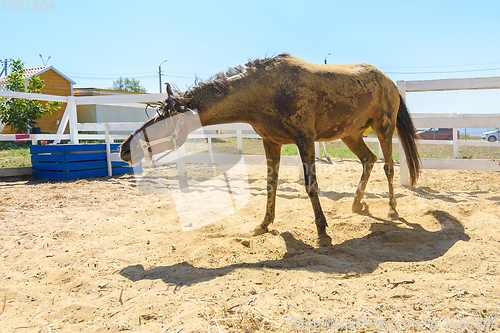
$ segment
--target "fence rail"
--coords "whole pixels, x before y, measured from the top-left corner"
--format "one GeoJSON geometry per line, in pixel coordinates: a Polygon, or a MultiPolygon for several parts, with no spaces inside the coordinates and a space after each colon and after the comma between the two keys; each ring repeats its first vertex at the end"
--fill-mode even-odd
{"type": "MultiPolygon", "coordinates": [[[[494,160],[458,160],[459,143],[458,139],[457,128],[461,127],[466,128],[495,128],[500,127],[500,114],[413,114],[412,117],[416,127],[453,127],[453,135],[454,159],[422,159],[422,168],[435,169],[480,170],[489,171],[500,171],[500,161],[494,160]]],[[[397,86],[401,96],[406,100],[406,96],[407,92],[443,91],[452,90],[500,89],[500,77],[488,77],[484,78],[445,79],[437,80],[433,80],[397,81],[397,86]]],[[[408,185],[409,181],[408,170],[406,163],[406,157],[400,145],[400,180],[402,185],[408,185]]]]}
{"type": "MultiPolygon", "coordinates": [[[[76,114],[76,105],[99,104],[122,105],[128,103],[135,103],[152,102],[165,99],[166,94],[142,94],[119,96],[92,96],[86,97],[58,96],[0,91],[0,97],[19,98],[67,102],[67,106],[59,127],[57,134],[6,135],[0,135],[0,141],[10,141],[31,140],[32,144],[36,144],[40,141],[55,141],[68,140],[72,143],[78,143],[82,140],[101,140],[107,143],[108,163],[108,171],[111,176],[111,161],[119,160],[119,155],[110,153],[109,145],[117,140],[122,140],[127,136],[122,133],[130,133],[143,123],[77,123],[76,114]],[[63,134],[67,125],[69,125],[70,134],[63,134]],[[99,132],[96,134],[89,134],[84,132],[99,132]]],[[[422,159],[422,168],[427,169],[448,169],[500,171],[500,160],[458,160],[459,146],[469,145],[476,146],[489,146],[500,147],[500,143],[459,141],[457,131],[454,130],[453,141],[421,141],[420,144],[449,144],[454,146],[454,159],[422,159]]],[[[476,127],[483,128],[500,127],[500,115],[490,114],[412,114],[415,126],[420,128],[431,127],[451,127],[455,129],[459,127],[472,128],[476,127]]],[[[450,80],[414,81],[398,81],[398,87],[402,96],[406,97],[406,92],[417,91],[461,89],[487,89],[500,88],[500,78],[488,78],[484,79],[462,81],[450,80]],[[472,85],[474,88],[465,88],[472,85]]],[[[237,137],[238,151],[242,152],[242,138],[260,138],[249,124],[239,123],[209,126],[205,127],[190,134],[188,138],[206,138],[208,142],[209,160],[217,163],[233,157],[223,157],[212,154],[211,138],[237,137]],[[236,133],[212,133],[212,131],[231,131],[236,133]],[[243,133],[243,131],[253,131],[250,133],[243,133]]],[[[197,159],[185,153],[182,148],[170,157],[176,161],[179,174],[184,174],[186,161],[191,162],[197,159]]],[[[400,164],[401,184],[408,185],[408,173],[405,155],[400,144],[400,164]]],[[[301,177],[303,172],[299,155],[285,158],[281,161],[287,164],[297,164],[301,177]]],[[[244,155],[250,164],[259,163],[265,164],[265,157],[244,155]]],[[[319,143],[315,143],[316,155],[319,158],[319,143]]],[[[368,142],[379,142],[374,138],[364,138],[368,142]]],[[[206,160],[207,156],[200,156],[199,160],[206,160]]]]}
{"type": "MultiPolygon", "coordinates": [[[[231,124],[207,126],[190,134],[187,139],[207,139],[208,149],[208,154],[200,154],[192,155],[186,154],[182,148],[162,161],[163,164],[177,163],[177,170],[180,175],[184,174],[186,163],[231,163],[235,159],[241,158],[237,155],[221,155],[213,154],[211,142],[213,138],[237,137],[238,151],[242,152],[242,138],[260,138],[249,124],[238,123],[231,124]],[[224,130],[226,133],[216,133],[224,130]],[[253,131],[245,134],[244,131],[253,131]],[[227,133],[228,131],[234,131],[234,133],[227,133]]],[[[132,132],[143,123],[80,123],[77,127],[80,132],[99,132],[103,134],[78,134],[79,140],[98,140],[110,144],[123,140],[128,135],[122,134],[113,134],[119,132],[132,132]]],[[[467,170],[500,171],[500,160],[462,160],[452,159],[422,158],[422,165],[423,169],[444,169],[467,170]]],[[[9,134],[0,136],[0,141],[31,141],[34,145],[40,141],[63,140],[70,140],[69,134],[42,134],[20,135],[9,134]]],[[[500,142],[493,143],[485,141],[464,141],[454,137],[454,141],[438,140],[421,140],[418,144],[433,145],[474,146],[500,147],[500,142]]],[[[297,165],[299,177],[303,177],[300,156],[283,156],[281,162],[286,165],[297,165]]],[[[250,164],[266,164],[265,155],[244,155],[245,163],[250,164]]],[[[111,176],[111,162],[120,160],[118,153],[112,153],[108,149],[108,172],[111,176]]],[[[406,165],[404,152],[400,152],[400,165],[403,174],[406,165]]],[[[415,123],[419,124],[420,119],[427,121],[423,115],[414,116],[415,123]]],[[[377,138],[364,138],[365,142],[378,142],[377,138]]],[[[319,158],[319,143],[315,143],[316,155],[319,158]]],[[[447,115],[439,115],[441,119],[446,119],[447,115]]],[[[399,139],[393,139],[393,143],[398,143],[399,139]]],[[[469,117],[464,117],[463,121],[467,122],[469,117]]],[[[380,147],[378,156],[381,156],[380,147]]],[[[453,119],[458,117],[453,115],[453,119]]],[[[500,115],[498,119],[500,125],[500,115]]]]}

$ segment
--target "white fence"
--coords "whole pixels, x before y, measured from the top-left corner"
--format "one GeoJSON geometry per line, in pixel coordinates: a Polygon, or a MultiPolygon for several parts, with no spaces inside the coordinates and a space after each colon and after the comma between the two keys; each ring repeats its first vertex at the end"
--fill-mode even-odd
{"type": "MultiPolygon", "coordinates": [[[[31,140],[34,145],[40,140],[69,140],[76,145],[81,140],[103,140],[107,143],[109,174],[111,175],[111,161],[119,160],[118,155],[109,153],[109,144],[117,140],[122,140],[126,135],[109,134],[115,132],[133,132],[141,123],[109,123],[105,124],[85,123],[77,123],[76,110],[76,105],[100,104],[119,105],[144,102],[155,102],[166,98],[167,94],[143,94],[120,96],[92,96],[88,97],[58,96],[0,91],[0,97],[9,97],[66,102],[67,106],[56,134],[33,134],[22,138],[31,140]],[[84,134],[79,132],[93,132],[102,132],[106,134],[84,134]],[[70,134],[62,134],[69,123],[70,134]]],[[[208,138],[208,155],[186,155],[181,147],[177,153],[169,155],[163,163],[176,161],[179,174],[183,174],[185,169],[185,163],[232,163],[239,155],[212,155],[211,138],[218,137],[237,137],[238,150],[242,152],[242,138],[261,138],[256,134],[242,134],[246,130],[254,130],[249,124],[227,124],[204,127],[203,130],[237,131],[233,134],[208,134],[203,131],[196,131],[190,134],[189,138],[208,138]]],[[[454,146],[454,159],[422,159],[422,168],[427,169],[448,169],[500,171],[500,160],[465,160],[458,159],[459,145],[492,146],[500,147],[500,143],[459,141],[455,131],[453,141],[421,141],[420,144],[449,144],[454,146]]],[[[431,127],[451,127],[455,129],[461,127],[471,128],[478,127],[500,127],[500,115],[456,114],[412,114],[415,126],[420,128],[431,127]]],[[[457,80],[412,81],[398,81],[398,87],[404,98],[407,92],[416,91],[463,89],[468,85],[474,86],[470,89],[483,89],[500,88],[500,78],[486,78],[489,80],[469,79],[464,82],[457,80]]],[[[400,163],[401,185],[408,185],[408,173],[405,156],[400,144],[400,163]]],[[[299,156],[283,156],[281,160],[282,164],[298,166],[299,176],[304,176],[299,156]]],[[[264,155],[244,155],[246,164],[265,164],[266,160],[264,155]]],[[[14,141],[21,139],[17,134],[0,135],[0,140],[14,141]]],[[[319,157],[319,143],[316,143],[316,156],[319,157]]],[[[366,138],[365,141],[373,141],[377,143],[377,139],[366,138]]]]}
{"type": "MultiPolygon", "coordinates": [[[[422,158],[422,168],[427,169],[446,169],[467,170],[500,171],[500,161],[479,159],[472,160],[464,159],[458,159],[459,145],[472,145],[479,146],[483,145],[500,147],[500,143],[478,142],[472,142],[468,141],[464,143],[458,141],[457,128],[495,128],[500,127],[500,114],[411,114],[416,128],[444,127],[453,128],[453,141],[448,144],[453,144],[454,150],[454,159],[436,159],[422,158]]],[[[500,89],[500,77],[489,77],[485,78],[450,79],[434,80],[397,81],[398,90],[406,101],[406,92],[444,91],[453,90],[500,89]]],[[[406,157],[400,145],[400,176],[402,185],[408,185],[409,181],[406,157]]],[[[421,140],[421,144],[443,144],[443,140],[434,142],[421,140]]]]}
{"type": "MultiPolygon", "coordinates": [[[[86,96],[82,97],[49,95],[28,93],[23,93],[7,91],[0,91],[0,97],[29,99],[33,100],[52,101],[63,102],[67,103],[65,111],[61,120],[56,135],[63,135],[67,125],[69,124],[69,139],[72,144],[78,144],[79,139],[77,119],[77,105],[89,105],[93,104],[108,105],[119,105],[129,103],[156,102],[165,100],[168,97],[167,94],[143,94],[123,95],[101,96],[86,96]]],[[[67,136],[61,136],[60,139],[67,139],[67,136]]]]}

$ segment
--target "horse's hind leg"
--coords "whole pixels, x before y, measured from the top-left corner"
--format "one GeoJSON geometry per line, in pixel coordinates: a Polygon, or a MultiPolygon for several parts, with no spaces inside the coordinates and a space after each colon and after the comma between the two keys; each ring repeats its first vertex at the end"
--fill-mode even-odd
{"type": "Polygon", "coordinates": [[[264,233],[268,231],[268,225],[274,221],[275,217],[275,208],[276,196],[278,181],[279,166],[281,154],[281,145],[271,142],[267,140],[263,140],[263,143],[266,155],[267,163],[267,200],[266,211],[265,216],[263,221],[254,231],[254,235],[259,235],[264,233]]]}
{"type": "Polygon", "coordinates": [[[342,140],[347,146],[360,160],[362,164],[363,168],[363,172],[354,196],[354,201],[352,207],[352,211],[355,213],[361,213],[365,209],[365,205],[360,201],[363,199],[366,187],[372,170],[377,158],[370,150],[366,145],[362,137],[361,132],[359,135],[342,138],[342,140]]]}
{"type": "Polygon", "coordinates": [[[392,220],[399,220],[399,215],[396,209],[397,204],[396,199],[394,193],[393,181],[394,175],[394,162],[392,156],[392,135],[394,132],[394,125],[390,128],[381,128],[381,132],[376,130],[377,134],[384,157],[384,170],[388,181],[389,197],[389,209],[388,218],[392,220]]]}
{"type": "Polygon", "coordinates": [[[297,144],[300,153],[304,169],[305,185],[307,193],[311,201],[315,216],[315,222],[317,227],[318,237],[317,243],[319,247],[331,245],[331,237],[326,232],[327,223],[319,201],[318,186],[315,169],[315,159],[314,142],[312,139],[302,138],[297,139],[297,144]]]}

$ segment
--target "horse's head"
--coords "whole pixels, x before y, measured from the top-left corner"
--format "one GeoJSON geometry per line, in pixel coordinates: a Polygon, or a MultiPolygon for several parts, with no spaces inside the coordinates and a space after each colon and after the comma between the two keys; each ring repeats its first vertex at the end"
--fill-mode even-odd
{"type": "Polygon", "coordinates": [[[185,107],[182,98],[175,96],[172,92],[169,85],[167,85],[168,99],[163,103],[159,103],[156,115],[152,117],[125,139],[120,146],[120,156],[122,160],[132,165],[140,163],[143,158],[147,161],[151,160],[152,156],[170,150],[167,154],[178,149],[186,140],[189,133],[194,129],[192,125],[197,118],[197,112],[185,107]]]}

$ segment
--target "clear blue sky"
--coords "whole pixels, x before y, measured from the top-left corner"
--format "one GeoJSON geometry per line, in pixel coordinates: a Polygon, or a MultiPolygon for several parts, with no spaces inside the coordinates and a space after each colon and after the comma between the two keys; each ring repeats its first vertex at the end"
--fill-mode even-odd
{"type": "MultiPolygon", "coordinates": [[[[399,1],[313,1],[282,0],[252,1],[105,1],[89,0],[83,1],[53,0],[54,9],[33,11],[33,0],[23,0],[23,10],[10,11],[7,0],[4,8],[0,2],[0,20],[3,30],[0,42],[0,59],[12,58],[24,60],[27,67],[42,66],[39,54],[52,65],[77,82],[76,87],[110,88],[113,80],[121,76],[137,78],[148,92],[158,92],[158,65],[165,59],[162,81],[175,84],[182,90],[193,83],[196,75],[202,79],[233,66],[244,64],[248,59],[264,57],[286,52],[313,63],[322,63],[329,51],[328,63],[371,63],[387,73],[394,81],[399,80],[500,76],[500,18],[500,1],[441,1],[437,0],[399,1]],[[29,1],[31,7],[28,12],[25,4],[29,1]]],[[[407,94],[409,107],[414,112],[500,113],[500,90],[467,92],[416,93],[407,94]]]]}

